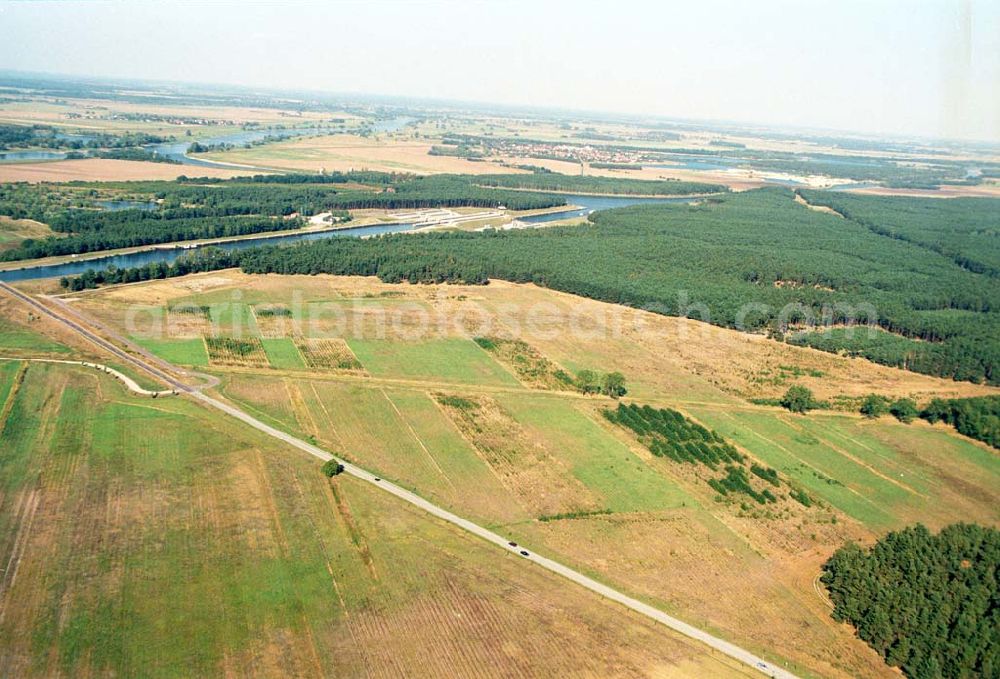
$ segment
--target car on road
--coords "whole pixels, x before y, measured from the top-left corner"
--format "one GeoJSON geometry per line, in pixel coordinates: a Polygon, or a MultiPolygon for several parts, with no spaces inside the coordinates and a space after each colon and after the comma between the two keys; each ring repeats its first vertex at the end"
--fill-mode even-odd
{"type": "Polygon", "coordinates": [[[509,544],[508,545],[512,547],[516,547],[518,546],[516,542],[511,541],[507,543],[509,544]]]}
{"type": "Polygon", "coordinates": [[[529,556],[529,552],[525,551],[526,550],[521,550],[520,553],[521,555],[526,557],[529,556]]]}

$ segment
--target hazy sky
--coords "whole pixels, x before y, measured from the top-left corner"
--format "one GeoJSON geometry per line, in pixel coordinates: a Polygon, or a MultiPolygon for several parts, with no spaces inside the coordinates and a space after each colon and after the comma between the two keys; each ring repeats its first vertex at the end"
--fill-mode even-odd
{"type": "Polygon", "coordinates": [[[311,2],[0,2],[0,69],[419,96],[846,129],[1000,140],[1000,0],[803,0],[799,1],[737,0],[519,2],[432,1],[311,2]]]}

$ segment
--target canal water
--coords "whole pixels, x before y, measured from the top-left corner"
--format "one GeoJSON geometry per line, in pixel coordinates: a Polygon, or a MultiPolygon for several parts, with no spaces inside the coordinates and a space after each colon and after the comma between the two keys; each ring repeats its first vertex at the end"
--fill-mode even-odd
{"type": "MultiPolygon", "coordinates": [[[[44,278],[80,275],[89,269],[102,270],[111,266],[119,268],[132,268],[157,262],[170,263],[187,253],[205,246],[176,246],[172,244],[136,253],[115,255],[49,265],[0,271],[0,281],[11,282],[44,278]]],[[[286,245],[337,237],[362,237],[408,231],[414,228],[414,223],[391,223],[318,232],[300,233],[258,237],[214,244],[210,246],[224,250],[236,250],[265,245],[286,245]]],[[[522,222],[538,224],[586,215],[593,211],[646,203],[674,203],[691,202],[691,197],[663,198],[647,198],[619,196],[564,195],[569,205],[579,206],[568,210],[519,218],[522,222]]]]}

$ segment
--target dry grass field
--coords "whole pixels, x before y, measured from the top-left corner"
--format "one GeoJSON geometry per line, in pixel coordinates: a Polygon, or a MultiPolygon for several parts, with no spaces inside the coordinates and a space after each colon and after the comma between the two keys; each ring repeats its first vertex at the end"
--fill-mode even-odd
{"type": "Polygon", "coordinates": [[[174,135],[179,137],[189,130],[196,136],[202,132],[212,133],[234,129],[246,124],[275,125],[299,125],[324,121],[331,116],[348,119],[356,117],[346,113],[327,113],[288,111],[278,109],[226,106],[211,106],[167,105],[159,102],[141,103],[116,100],[76,98],[55,98],[40,96],[27,101],[0,101],[0,124],[41,124],[83,131],[115,133],[126,131],[134,131],[167,136],[174,135]],[[216,121],[215,125],[186,124],[161,120],[159,116],[169,119],[198,119],[216,121]]]}
{"type": "MultiPolygon", "coordinates": [[[[223,380],[218,393],[267,423],[307,438],[441,504],[705,628],[808,676],[892,676],[879,659],[844,626],[831,621],[826,597],[815,581],[821,563],[846,540],[870,541],[887,530],[920,521],[933,528],[964,519],[992,525],[1000,523],[1000,462],[995,453],[943,426],[866,420],[852,413],[819,412],[803,417],[749,403],[746,398],[776,396],[793,384],[809,385],[821,398],[854,397],[870,392],[917,398],[997,393],[995,389],[927,377],[683,320],[657,316],[524,285],[495,282],[483,287],[386,285],[372,279],[319,276],[251,276],[227,271],[83,293],[72,304],[127,334],[124,312],[133,303],[158,308],[165,328],[171,328],[169,307],[207,305],[219,331],[229,337],[235,328],[276,342],[274,327],[259,327],[262,305],[296,310],[289,336],[345,343],[366,372],[354,374],[315,362],[306,372],[267,355],[268,366],[207,367],[223,380]],[[651,455],[628,431],[604,419],[603,410],[615,402],[528,378],[509,351],[490,353],[471,340],[477,336],[517,338],[528,344],[519,354],[570,370],[622,371],[627,377],[628,400],[676,409],[721,434],[751,460],[771,468],[813,500],[807,507],[783,495],[771,506],[720,499],[696,468],[651,455]]],[[[177,338],[161,337],[160,352],[212,328],[187,324],[177,338]]]]}
{"type": "Polygon", "coordinates": [[[321,170],[334,171],[367,170],[423,174],[442,173],[487,174],[513,171],[491,162],[472,162],[462,158],[430,155],[431,142],[379,137],[363,137],[352,135],[331,135],[278,142],[254,148],[210,153],[199,156],[212,160],[245,165],[316,172],[321,170]]]}
{"type": "Polygon", "coordinates": [[[102,159],[83,159],[25,163],[0,164],[0,182],[25,182],[29,183],[87,181],[169,180],[175,179],[181,175],[226,178],[236,176],[259,173],[258,170],[200,167],[178,164],[102,159]]]}
{"type": "Polygon", "coordinates": [[[191,675],[482,676],[746,676],[691,644],[538,570],[524,568],[514,555],[504,555],[347,477],[327,482],[314,462],[176,398],[153,402],[130,396],[111,378],[82,368],[24,365],[0,369],[0,391],[6,404],[0,424],[5,453],[0,463],[0,551],[6,567],[0,581],[0,673],[9,676],[191,675]]]}
{"type": "Polygon", "coordinates": [[[39,239],[57,235],[45,224],[27,219],[14,219],[0,215],[0,252],[17,247],[23,239],[39,239]]]}

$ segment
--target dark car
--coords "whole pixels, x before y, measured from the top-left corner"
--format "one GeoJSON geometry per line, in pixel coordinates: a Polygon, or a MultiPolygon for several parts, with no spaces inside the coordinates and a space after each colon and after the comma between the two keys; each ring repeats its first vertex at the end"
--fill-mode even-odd
{"type": "Polygon", "coordinates": [[[374,477],[374,481],[379,482],[377,481],[381,481],[381,478],[377,477],[374,477]]]}
{"type": "Polygon", "coordinates": [[[523,556],[529,556],[529,552],[525,551],[526,550],[521,550],[520,553],[523,556]]]}
{"type": "Polygon", "coordinates": [[[513,547],[517,547],[518,546],[516,542],[510,541],[509,543],[508,541],[509,546],[513,547]]]}

